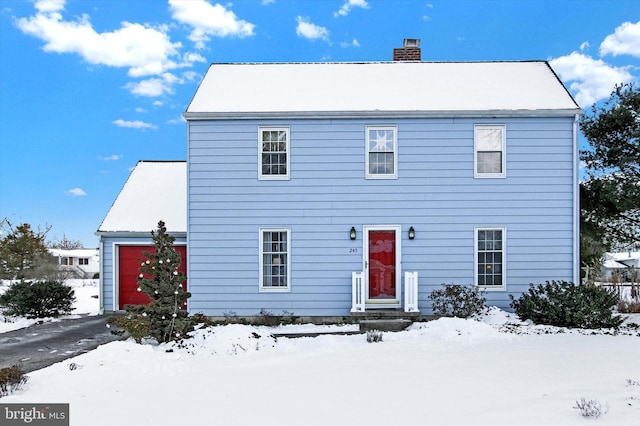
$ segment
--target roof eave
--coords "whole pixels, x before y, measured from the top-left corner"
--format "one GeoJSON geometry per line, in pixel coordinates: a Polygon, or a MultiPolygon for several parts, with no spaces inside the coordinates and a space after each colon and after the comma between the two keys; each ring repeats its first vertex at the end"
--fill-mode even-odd
{"type": "Polygon", "coordinates": [[[409,118],[480,117],[571,117],[583,114],[583,110],[576,108],[568,109],[508,110],[450,110],[428,111],[383,111],[379,110],[357,111],[259,111],[237,112],[186,112],[182,115],[187,121],[214,120],[241,120],[264,119],[320,119],[343,118],[347,119],[368,118],[409,118]]]}
{"type": "MultiPolygon", "coordinates": [[[[152,237],[151,231],[128,231],[124,230],[118,231],[113,231],[97,230],[95,233],[96,236],[101,237],[117,238],[130,237],[152,237]]],[[[174,231],[168,230],[167,233],[177,238],[186,238],[186,231],[174,231]]]]}

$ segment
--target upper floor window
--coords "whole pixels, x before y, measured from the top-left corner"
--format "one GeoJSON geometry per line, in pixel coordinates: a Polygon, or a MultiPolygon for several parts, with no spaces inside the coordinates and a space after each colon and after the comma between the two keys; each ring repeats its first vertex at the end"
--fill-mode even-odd
{"type": "Polygon", "coordinates": [[[486,290],[494,289],[501,290],[505,289],[505,240],[506,228],[502,227],[496,228],[475,228],[475,252],[476,257],[475,268],[476,285],[482,287],[486,290]]]}
{"type": "Polygon", "coordinates": [[[283,127],[259,127],[259,144],[260,160],[259,179],[263,179],[286,180],[290,178],[289,170],[290,154],[289,156],[290,147],[289,128],[283,127]]]}
{"type": "Polygon", "coordinates": [[[397,130],[395,126],[366,126],[366,144],[367,148],[366,165],[366,179],[397,179],[397,130]]]}
{"type": "Polygon", "coordinates": [[[474,176],[477,178],[502,178],[506,177],[506,125],[476,125],[474,129],[474,176]]]}
{"type": "Polygon", "coordinates": [[[260,229],[260,291],[289,291],[290,287],[289,279],[290,273],[290,263],[289,258],[290,248],[290,234],[288,229],[278,228],[260,229]]]}

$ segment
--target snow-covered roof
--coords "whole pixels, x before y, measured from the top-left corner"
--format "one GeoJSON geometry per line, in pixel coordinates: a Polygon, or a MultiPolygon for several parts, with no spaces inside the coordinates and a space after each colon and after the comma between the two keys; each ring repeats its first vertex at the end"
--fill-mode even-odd
{"type": "Polygon", "coordinates": [[[607,253],[605,255],[605,260],[602,267],[609,269],[621,269],[640,265],[640,252],[636,252],[626,251],[627,252],[607,253]]]}
{"type": "Polygon", "coordinates": [[[165,222],[168,233],[186,233],[187,200],[186,195],[187,182],[186,161],[139,161],[131,173],[129,177],[97,231],[98,233],[115,232],[139,232],[148,233],[157,228],[157,224],[161,220],[165,222]]]}
{"type": "Polygon", "coordinates": [[[211,64],[184,115],[188,119],[209,119],[235,117],[290,115],[314,116],[335,115],[412,116],[479,114],[577,114],[581,110],[546,61],[511,61],[507,62],[376,62],[354,63],[265,63],[211,64]]]}
{"type": "Polygon", "coordinates": [[[52,248],[48,250],[53,256],[64,257],[85,258],[89,258],[94,257],[99,255],[98,249],[58,249],[52,248]]]}

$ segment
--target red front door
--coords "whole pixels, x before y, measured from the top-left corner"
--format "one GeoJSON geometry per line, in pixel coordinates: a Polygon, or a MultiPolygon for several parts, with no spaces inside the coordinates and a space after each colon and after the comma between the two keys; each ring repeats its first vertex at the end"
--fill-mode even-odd
{"type": "Polygon", "coordinates": [[[392,230],[368,230],[368,236],[369,268],[369,299],[375,300],[396,299],[396,233],[392,230]]]}
{"type": "MultiPolygon", "coordinates": [[[[137,282],[141,260],[142,261],[146,258],[141,254],[144,252],[155,253],[155,246],[134,246],[120,245],[118,252],[118,273],[119,309],[123,309],[125,304],[146,304],[150,302],[149,296],[142,292],[137,291],[138,286],[137,282]]],[[[181,245],[177,245],[173,248],[181,255],[180,271],[186,274],[186,246],[181,245]]],[[[183,285],[186,291],[186,280],[183,285]]]]}

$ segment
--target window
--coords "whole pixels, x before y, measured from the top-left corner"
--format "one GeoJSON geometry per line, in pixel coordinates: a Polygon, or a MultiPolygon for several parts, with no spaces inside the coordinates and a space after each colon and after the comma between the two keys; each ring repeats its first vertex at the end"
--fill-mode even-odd
{"type": "Polygon", "coordinates": [[[474,155],[475,171],[474,176],[477,178],[501,178],[506,177],[505,169],[506,163],[505,147],[506,125],[476,125],[474,129],[474,155]]]}
{"type": "Polygon", "coordinates": [[[87,258],[80,258],[78,259],[79,265],[88,265],[89,263],[89,259],[87,258]]]}
{"type": "Polygon", "coordinates": [[[290,148],[289,135],[289,128],[259,127],[259,143],[260,161],[259,179],[284,180],[289,179],[289,152],[290,148]]]}
{"type": "Polygon", "coordinates": [[[366,143],[367,147],[366,166],[366,179],[393,179],[397,178],[397,147],[396,126],[366,126],[366,143]]]}
{"type": "Polygon", "coordinates": [[[260,289],[262,291],[287,291],[291,288],[289,280],[290,272],[289,250],[290,244],[289,234],[289,229],[260,229],[260,289]]]}
{"type": "Polygon", "coordinates": [[[505,269],[504,265],[505,257],[505,242],[506,228],[476,228],[475,233],[475,241],[476,245],[475,250],[476,254],[475,281],[477,286],[482,287],[486,290],[495,289],[503,290],[505,287],[505,269]]]}

